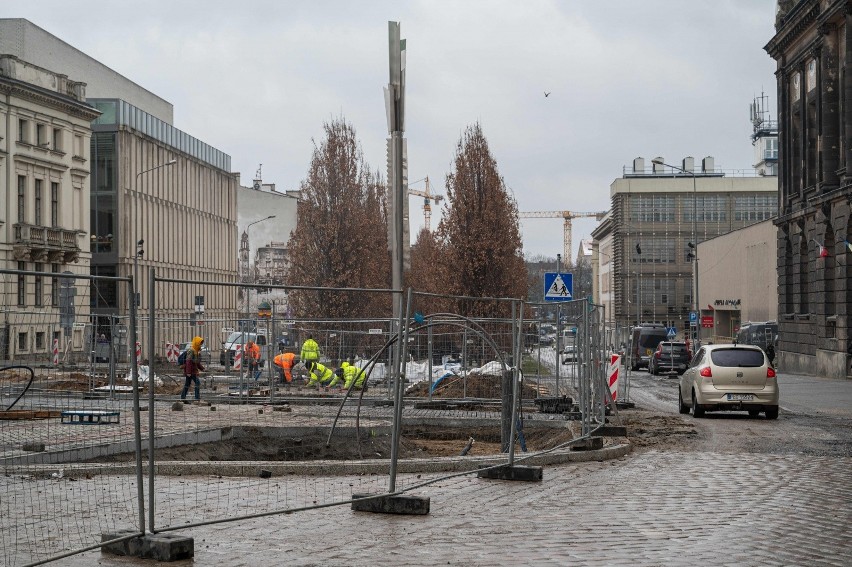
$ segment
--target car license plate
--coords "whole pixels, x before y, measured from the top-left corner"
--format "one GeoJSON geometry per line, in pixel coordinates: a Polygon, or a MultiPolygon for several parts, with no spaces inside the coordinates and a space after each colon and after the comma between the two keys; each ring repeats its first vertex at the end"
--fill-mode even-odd
{"type": "Polygon", "coordinates": [[[754,394],[735,394],[727,393],[727,400],[732,401],[754,401],[754,394]]]}

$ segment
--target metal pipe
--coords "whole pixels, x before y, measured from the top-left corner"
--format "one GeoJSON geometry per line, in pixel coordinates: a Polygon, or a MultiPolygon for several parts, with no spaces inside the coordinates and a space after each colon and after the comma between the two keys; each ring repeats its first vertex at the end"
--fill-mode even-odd
{"type": "MultiPolygon", "coordinates": [[[[139,523],[139,531],[145,534],[145,512],[142,464],[142,452],[140,405],[139,394],[138,367],[135,352],[131,358],[131,373],[133,393],[134,439],[136,468],[139,523]]],[[[130,302],[130,343],[135,345],[137,338],[136,328],[137,310],[135,303],[136,290],[132,276],[128,286],[128,298],[130,302]]]]}
{"type": "Polygon", "coordinates": [[[407,307],[404,312],[402,304],[403,298],[401,294],[399,298],[398,340],[394,354],[394,372],[396,376],[396,384],[394,403],[394,423],[392,441],[389,480],[389,493],[396,492],[396,481],[399,447],[401,432],[402,409],[404,378],[401,367],[404,356],[405,344],[407,340],[407,326],[405,325],[411,305],[412,293],[409,287],[407,297],[407,307]],[[406,332],[403,334],[404,328],[406,332]]]}

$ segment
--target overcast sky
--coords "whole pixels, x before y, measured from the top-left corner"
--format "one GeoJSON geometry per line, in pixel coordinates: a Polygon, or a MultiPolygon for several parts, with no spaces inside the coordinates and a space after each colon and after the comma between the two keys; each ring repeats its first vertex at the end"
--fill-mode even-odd
{"type": "MultiPolygon", "coordinates": [[[[199,1],[3,0],[3,17],[24,17],[172,103],[176,127],[229,154],[243,185],[250,185],[261,162],[263,181],[284,189],[297,189],[307,173],[314,140],[322,137],[322,123],[342,116],[355,127],[369,165],[385,173],[386,125],[382,87],[388,83],[388,20],[399,21],[407,46],[406,130],[410,182],[429,175],[434,193],[442,194],[457,142],[465,127],[479,120],[502,175],[523,211],[602,211],[609,208],[609,185],[635,157],[661,157],[677,165],[684,156],[715,156],[717,169],[741,170],[753,167],[748,104],[765,90],[775,119],[775,64],[762,48],[774,34],[774,0],[416,1],[199,1]]],[[[525,254],[553,256],[562,250],[562,221],[557,219],[521,219],[525,254]]],[[[573,253],[595,226],[594,220],[575,220],[573,253]]],[[[422,199],[411,197],[412,235],[423,225],[422,199]]],[[[441,214],[433,207],[432,228],[441,214]]]]}

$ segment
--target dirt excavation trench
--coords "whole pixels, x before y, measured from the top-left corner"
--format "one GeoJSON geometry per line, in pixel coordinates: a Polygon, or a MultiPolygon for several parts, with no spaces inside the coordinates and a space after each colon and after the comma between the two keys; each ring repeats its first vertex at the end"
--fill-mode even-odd
{"type": "MultiPolygon", "coordinates": [[[[283,461],[387,459],[391,454],[391,432],[389,428],[361,428],[359,439],[354,428],[339,428],[328,443],[329,428],[284,428],[234,427],[223,431],[225,438],[215,442],[180,445],[156,450],[156,461],[283,461]]],[[[399,454],[400,459],[459,456],[473,437],[473,443],[465,453],[471,457],[500,454],[500,431],[498,426],[462,428],[437,426],[407,426],[403,429],[399,454]]],[[[695,429],[691,422],[672,416],[663,416],[641,411],[635,411],[628,415],[622,414],[623,421],[627,428],[629,440],[636,450],[677,448],[694,442],[697,438],[695,429]]],[[[524,433],[527,451],[532,452],[553,448],[579,436],[579,422],[563,422],[533,425],[528,421],[524,433]]],[[[131,462],[135,456],[131,453],[98,458],[97,462],[131,462]]]]}

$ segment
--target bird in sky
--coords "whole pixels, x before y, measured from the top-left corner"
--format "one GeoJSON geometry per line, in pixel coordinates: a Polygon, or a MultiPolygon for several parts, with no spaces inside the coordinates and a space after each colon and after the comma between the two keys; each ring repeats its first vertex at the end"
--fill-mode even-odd
{"type": "Polygon", "coordinates": [[[544,94],[545,97],[550,97],[548,96],[552,93],[545,91],[544,94]]]}

